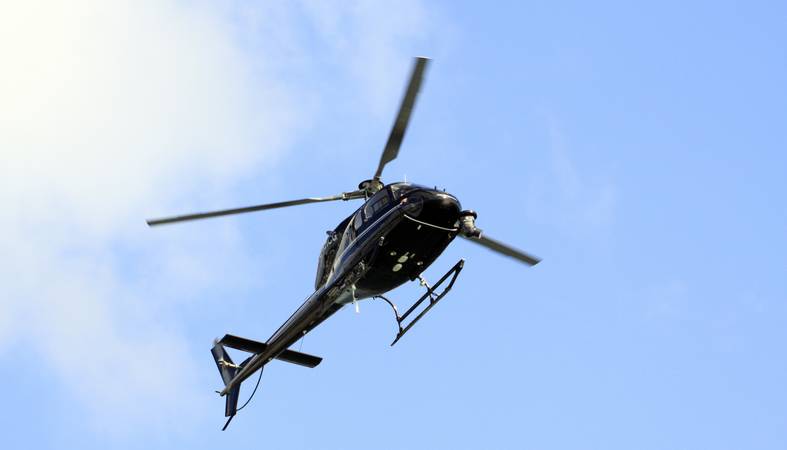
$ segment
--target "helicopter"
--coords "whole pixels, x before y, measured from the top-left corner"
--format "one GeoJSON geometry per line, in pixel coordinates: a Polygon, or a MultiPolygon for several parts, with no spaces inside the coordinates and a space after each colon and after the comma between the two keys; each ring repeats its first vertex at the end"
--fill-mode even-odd
{"type": "Polygon", "coordinates": [[[458,198],[444,191],[406,182],[386,184],[381,181],[382,169],[398,155],[429,60],[417,56],[397,115],[373,178],[360,182],[358,189],[332,196],[307,198],[245,207],[147,220],[149,226],[154,226],[321,202],[363,200],[363,204],[330,231],[319,255],[314,291],[294,313],[263,343],[229,334],[215,341],[211,351],[225,387],[218,394],[225,397],[225,430],[240,409],[246,406],[257,391],[264,366],[275,359],[311,368],[319,365],[323,358],[288,349],[292,345],[343,307],[352,303],[357,310],[359,300],[375,298],[385,301],[393,310],[398,328],[392,347],[450,291],[464,266],[464,259],[460,260],[434,284],[430,285],[421,275],[457,236],[532,266],[541,260],[489,237],[475,225],[476,211],[463,210],[458,198]],[[384,294],[407,282],[418,280],[427,291],[403,313],[384,294]],[[244,405],[238,408],[241,383],[259,370],[260,375],[254,390],[244,405]],[[249,357],[239,364],[233,362],[226,347],[250,353],[249,357]]]}

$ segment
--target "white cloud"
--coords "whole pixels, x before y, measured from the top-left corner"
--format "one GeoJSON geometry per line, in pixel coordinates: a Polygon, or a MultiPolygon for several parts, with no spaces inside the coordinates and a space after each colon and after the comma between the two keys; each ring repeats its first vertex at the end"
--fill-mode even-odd
{"type": "MultiPolygon", "coordinates": [[[[183,210],[194,196],[221,198],[236,180],[264,169],[295,140],[294,123],[308,124],[304,95],[282,75],[288,62],[308,60],[309,46],[297,33],[302,17],[290,12],[291,5],[258,6],[150,0],[146,1],[5,2],[0,10],[0,202],[4,206],[0,222],[0,339],[28,344],[42,356],[42,370],[48,370],[83,402],[97,426],[119,433],[142,424],[154,427],[176,413],[203,410],[194,377],[196,363],[191,360],[177,317],[178,305],[168,300],[173,292],[189,293],[220,281],[204,269],[206,259],[219,257],[242,273],[242,237],[227,223],[208,249],[185,245],[194,239],[185,229],[150,234],[140,219],[154,212],[183,210]],[[151,260],[152,268],[123,267],[130,261],[151,260]],[[255,17],[255,26],[239,18],[255,17]],[[145,396],[145,410],[140,406],[139,397],[145,396]],[[134,258],[123,258],[123,251],[131,252],[134,258]]],[[[369,3],[353,2],[330,6],[337,15],[326,18],[323,3],[309,2],[298,5],[316,32],[333,47],[368,59],[379,58],[375,72],[353,71],[374,92],[390,64],[402,62],[399,39],[418,35],[423,25],[418,15],[396,14],[388,26],[375,28],[385,14],[369,3]],[[335,25],[336,17],[349,17],[349,25],[335,25]]],[[[421,10],[416,2],[409,3],[415,12],[421,10]]]]}
{"type": "MultiPolygon", "coordinates": [[[[187,9],[168,2],[97,2],[27,2],[4,6],[0,15],[2,70],[0,77],[0,146],[3,162],[0,166],[0,202],[5,205],[0,235],[4,266],[1,274],[3,331],[42,354],[42,370],[49,370],[92,411],[99,427],[118,426],[115,415],[121,413],[129,427],[142,420],[154,424],[196,402],[194,379],[181,374],[194,373],[185,341],[156,303],[164,285],[175,279],[182,286],[210,283],[197,268],[205,255],[178,247],[188,235],[145,236],[142,220],[150,211],[162,210],[199,189],[220,192],[231,179],[280,152],[292,129],[286,118],[296,113],[286,88],[250,69],[223,21],[208,9],[187,9]],[[161,272],[148,274],[156,292],[123,275],[116,249],[120,246],[134,247],[139,254],[166,254],[161,272]],[[192,272],[185,271],[179,261],[194,261],[192,272]],[[144,411],[139,405],[140,394],[149,400],[144,411]],[[276,104],[277,111],[255,105],[276,104]]],[[[239,252],[226,237],[215,244],[231,248],[224,254],[230,262],[239,252]]]]}
{"type": "Polygon", "coordinates": [[[344,100],[351,103],[360,102],[379,118],[389,119],[396,106],[410,66],[410,57],[421,56],[421,48],[416,45],[430,36],[430,30],[445,27],[439,16],[426,8],[421,0],[401,0],[394,5],[365,0],[335,2],[320,0],[302,0],[283,7],[278,2],[241,2],[238,21],[244,28],[275,34],[276,40],[256,43],[277,61],[285,61],[289,67],[297,67],[306,73],[329,69],[344,72],[351,77],[358,90],[358,94],[344,100]],[[292,21],[302,20],[310,24],[309,30],[291,27],[292,21]],[[298,49],[309,45],[315,51],[307,56],[298,49]]]}
{"type": "MultiPolygon", "coordinates": [[[[414,37],[425,37],[427,24],[438,19],[430,15],[418,0],[406,0],[382,7],[377,2],[365,1],[352,2],[347,9],[339,9],[329,2],[317,0],[305,0],[304,11],[330,45],[331,56],[349,69],[353,77],[361,83],[362,98],[369,102],[376,114],[388,118],[394,108],[389,103],[392,98],[398,101],[398,97],[391,97],[390,92],[399,92],[410,66],[396,56],[402,46],[414,37]]],[[[430,56],[428,55],[409,55],[413,56],[430,56]]]]}

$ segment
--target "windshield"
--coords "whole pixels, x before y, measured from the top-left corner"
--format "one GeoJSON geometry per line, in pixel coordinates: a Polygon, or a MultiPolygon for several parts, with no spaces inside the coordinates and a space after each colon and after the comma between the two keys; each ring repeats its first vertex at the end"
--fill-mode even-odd
{"type": "Polygon", "coordinates": [[[393,198],[395,201],[400,199],[402,195],[408,192],[418,188],[418,186],[409,183],[402,182],[389,185],[393,198]]]}

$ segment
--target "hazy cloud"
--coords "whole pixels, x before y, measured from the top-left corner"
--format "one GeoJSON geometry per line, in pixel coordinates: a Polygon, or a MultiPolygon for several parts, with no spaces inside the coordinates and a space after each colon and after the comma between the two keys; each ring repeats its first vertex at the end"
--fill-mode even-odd
{"type": "Polygon", "coordinates": [[[535,176],[529,185],[528,202],[530,215],[536,220],[546,221],[560,227],[565,231],[575,234],[580,230],[595,229],[608,226],[614,221],[618,196],[615,185],[610,177],[599,173],[595,167],[586,168],[578,167],[571,153],[568,138],[555,119],[550,119],[548,123],[549,141],[548,175],[535,176]]]}
{"type": "MultiPolygon", "coordinates": [[[[152,1],[6,2],[0,9],[0,156],[0,201],[4,206],[0,224],[0,339],[27,344],[43,358],[41,370],[48,370],[93,413],[93,422],[116,433],[142,423],[151,427],[172,425],[165,419],[177,412],[181,423],[189,423],[183,412],[203,410],[195,393],[194,369],[170,293],[181,292],[184,297],[219,280],[203,267],[207,257],[224,259],[240,279],[244,278],[242,240],[231,224],[225,224],[208,248],[187,245],[193,238],[186,229],[149,234],[141,220],[152,212],[188,208],[192,194],[220,199],[238,178],[264,169],[295,140],[295,117],[303,124],[308,116],[301,94],[282,75],[288,62],[308,59],[308,46],[292,30],[305,25],[289,4],[255,11],[255,27],[245,20],[248,5],[152,1]],[[126,267],[129,261],[159,261],[150,267],[126,267]],[[144,394],[145,410],[138,399],[144,394]]],[[[318,35],[346,51],[383,58],[376,69],[383,73],[402,36],[417,35],[422,23],[401,12],[389,27],[374,28],[366,22],[385,13],[365,1],[327,6],[317,2],[296,3],[318,35]]],[[[357,72],[370,87],[380,82],[381,74],[357,72]]]]}

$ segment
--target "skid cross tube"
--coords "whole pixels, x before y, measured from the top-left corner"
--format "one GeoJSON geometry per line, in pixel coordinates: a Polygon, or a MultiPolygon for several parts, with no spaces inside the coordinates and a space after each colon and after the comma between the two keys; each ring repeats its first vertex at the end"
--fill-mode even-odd
{"type": "Polygon", "coordinates": [[[433,307],[450,291],[456,279],[463,268],[464,263],[464,259],[461,259],[441,278],[431,287],[423,283],[428,290],[418,300],[409,307],[405,313],[400,316],[397,308],[393,302],[381,295],[375,297],[383,300],[391,306],[395,314],[399,330],[391,346],[395,345],[401,337],[433,307]],[[409,315],[415,311],[428,297],[430,304],[408,323],[403,326],[403,323],[409,315]],[[450,276],[451,278],[449,283],[439,294],[435,294],[436,289],[450,276]]]}

